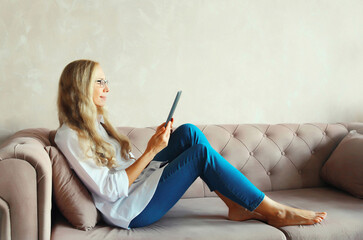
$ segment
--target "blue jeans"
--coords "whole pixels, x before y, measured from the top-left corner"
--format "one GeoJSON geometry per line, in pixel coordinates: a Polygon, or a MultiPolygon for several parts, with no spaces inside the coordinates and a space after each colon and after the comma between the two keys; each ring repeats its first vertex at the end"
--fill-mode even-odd
{"type": "Polygon", "coordinates": [[[161,151],[154,157],[153,161],[170,161],[163,171],[155,192],[151,200],[143,211],[131,221],[129,227],[133,228],[147,226],[157,221],[171,209],[182,196],[198,176],[206,183],[210,191],[218,190],[223,195],[247,209],[253,211],[261,203],[264,198],[265,194],[258,189],[238,170],[213,149],[204,134],[195,126],[191,124],[183,124],[176,129],[170,136],[168,146],[161,151]]]}

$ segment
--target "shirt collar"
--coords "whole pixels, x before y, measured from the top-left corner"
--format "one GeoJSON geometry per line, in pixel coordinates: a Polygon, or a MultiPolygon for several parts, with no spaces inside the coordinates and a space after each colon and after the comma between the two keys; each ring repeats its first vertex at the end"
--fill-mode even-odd
{"type": "Polygon", "coordinates": [[[97,117],[97,121],[100,125],[100,123],[104,123],[104,120],[103,115],[99,114],[97,117]]]}

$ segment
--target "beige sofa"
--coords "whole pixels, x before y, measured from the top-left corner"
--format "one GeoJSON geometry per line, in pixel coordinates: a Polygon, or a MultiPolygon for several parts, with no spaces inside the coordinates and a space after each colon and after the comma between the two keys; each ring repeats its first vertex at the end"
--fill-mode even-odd
{"type": "MultiPolygon", "coordinates": [[[[15,133],[0,146],[0,239],[52,239],[56,240],[87,239],[261,239],[363,239],[363,200],[330,186],[321,180],[320,173],[322,167],[333,151],[350,130],[363,128],[363,123],[339,123],[335,124],[317,123],[307,123],[303,124],[286,124],[196,125],[203,131],[214,148],[258,187],[273,199],[294,207],[328,212],[327,220],[312,226],[292,226],[276,228],[256,220],[237,222],[226,220],[227,208],[214,192],[210,192],[199,177],[178,202],[161,220],[147,227],[128,230],[110,227],[101,221],[90,231],[79,230],[71,226],[59,212],[52,196],[52,167],[49,155],[45,148],[51,144],[49,136],[55,132],[45,128],[27,129],[15,133]]],[[[133,152],[137,158],[145,148],[148,140],[155,131],[155,127],[143,128],[119,127],[118,130],[129,137],[134,146],[133,152]]]]}

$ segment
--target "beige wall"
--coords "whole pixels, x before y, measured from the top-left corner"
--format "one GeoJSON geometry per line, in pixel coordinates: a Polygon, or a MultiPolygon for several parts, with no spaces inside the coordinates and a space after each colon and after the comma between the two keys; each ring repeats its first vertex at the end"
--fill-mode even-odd
{"type": "Polygon", "coordinates": [[[114,126],[155,126],[165,120],[177,90],[184,90],[175,115],[175,126],[189,121],[196,124],[207,123],[255,123],[363,121],[362,93],[363,69],[363,0],[340,1],[272,0],[157,0],[129,1],[111,0],[105,1],[37,0],[0,0],[0,141],[19,129],[41,127],[52,129],[58,128],[56,104],[58,79],[63,67],[73,59],[88,58],[99,61],[112,85],[108,105],[114,126]]]}

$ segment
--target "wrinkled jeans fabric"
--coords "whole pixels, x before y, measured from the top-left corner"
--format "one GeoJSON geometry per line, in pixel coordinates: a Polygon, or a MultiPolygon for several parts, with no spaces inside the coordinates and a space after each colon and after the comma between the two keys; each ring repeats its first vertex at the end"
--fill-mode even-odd
{"type": "Polygon", "coordinates": [[[265,194],[258,189],[237,169],[212,148],[204,134],[195,126],[191,124],[183,124],[176,129],[170,136],[168,146],[161,151],[154,157],[153,161],[162,161],[167,164],[160,179],[156,190],[151,200],[143,211],[131,221],[129,227],[133,228],[147,226],[157,221],[170,210],[183,195],[195,180],[199,177],[206,183],[210,191],[218,190],[223,195],[247,209],[253,211],[261,203],[264,198],[265,194]]]}

